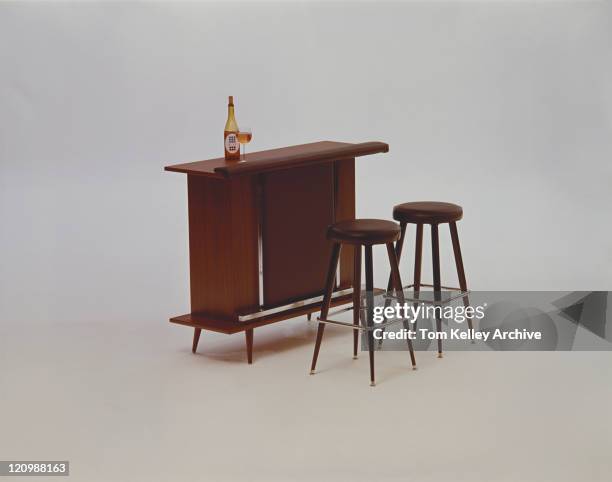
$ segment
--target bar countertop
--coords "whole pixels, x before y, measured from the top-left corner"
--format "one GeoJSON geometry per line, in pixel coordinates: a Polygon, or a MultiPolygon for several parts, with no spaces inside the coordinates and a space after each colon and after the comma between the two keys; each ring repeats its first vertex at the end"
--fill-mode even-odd
{"type": "Polygon", "coordinates": [[[328,141],[321,141],[307,144],[248,153],[245,160],[235,161],[227,161],[223,158],[218,158],[168,166],[164,167],[166,171],[185,173],[191,175],[199,175],[208,177],[225,178],[241,175],[249,175],[303,166],[384,152],[388,152],[389,148],[388,144],[381,142],[347,143],[328,141]]]}

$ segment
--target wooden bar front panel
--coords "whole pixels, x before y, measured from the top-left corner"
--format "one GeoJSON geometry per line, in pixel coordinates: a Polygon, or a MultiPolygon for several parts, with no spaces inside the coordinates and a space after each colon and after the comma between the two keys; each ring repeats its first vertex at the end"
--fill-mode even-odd
{"type": "Polygon", "coordinates": [[[256,190],[256,176],[247,176],[230,179],[218,179],[188,174],[189,247],[190,256],[191,313],[208,315],[224,319],[235,319],[238,312],[258,309],[259,303],[258,250],[258,214],[256,190]]]}
{"type": "Polygon", "coordinates": [[[262,226],[264,291],[264,306],[268,307],[281,305],[294,301],[322,294],[332,244],[326,240],[326,229],[334,220],[334,162],[290,169],[263,174],[262,211],[263,221],[262,226]]]}

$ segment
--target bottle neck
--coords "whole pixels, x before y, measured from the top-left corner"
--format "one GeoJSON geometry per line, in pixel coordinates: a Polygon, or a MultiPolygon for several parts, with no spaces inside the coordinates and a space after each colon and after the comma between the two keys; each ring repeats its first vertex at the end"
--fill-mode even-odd
{"type": "Polygon", "coordinates": [[[232,104],[228,104],[228,116],[225,128],[226,131],[237,131],[238,127],[235,119],[234,110],[234,105],[232,104]]]}

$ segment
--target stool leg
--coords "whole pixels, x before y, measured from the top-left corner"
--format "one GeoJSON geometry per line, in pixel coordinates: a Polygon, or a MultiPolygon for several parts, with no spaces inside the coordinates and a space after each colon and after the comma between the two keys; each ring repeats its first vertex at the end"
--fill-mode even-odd
{"type": "MultiPolygon", "coordinates": [[[[354,267],[353,290],[353,323],[356,327],[360,327],[361,301],[361,246],[354,246],[354,267]]],[[[358,348],[359,330],[354,328],[353,333],[353,359],[357,359],[358,353],[358,348]]]]}
{"type": "MultiPolygon", "coordinates": [[[[421,282],[422,251],[423,237],[423,224],[417,224],[416,228],[415,255],[415,259],[413,280],[413,284],[414,298],[419,299],[420,286],[421,282]]],[[[414,320],[413,327],[416,332],[417,326],[417,320],[414,320]]],[[[419,303],[414,303],[415,309],[419,303]]],[[[399,257],[398,262],[399,264],[399,257]]]]}
{"type": "MultiPolygon", "coordinates": [[[[432,224],[431,227],[432,255],[434,294],[434,300],[437,302],[441,301],[441,289],[440,270],[439,247],[439,241],[438,224],[432,224]]],[[[436,329],[439,336],[442,331],[442,327],[441,318],[438,313],[439,310],[436,310],[436,329]]],[[[442,340],[438,336],[438,358],[442,358],[442,340]]]]}
{"type": "MultiPolygon", "coordinates": [[[[467,292],[467,285],[461,251],[456,223],[452,221],[449,225],[452,241],[454,255],[460,288],[463,292],[467,292]]],[[[463,296],[463,302],[465,307],[470,306],[468,296],[463,296]]],[[[468,329],[473,329],[472,319],[471,316],[468,320],[468,329]]]]}
{"type": "MultiPolygon", "coordinates": [[[[393,248],[393,244],[388,242],[387,249],[391,270],[391,276],[394,281],[395,290],[397,291],[398,300],[402,305],[406,302],[403,293],[402,285],[396,253],[393,248]]],[[[416,369],[416,361],[411,339],[408,337],[408,345],[413,369],[416,369]]],[[[403,324],[405,329],[410,330],[409,324],[406,319],[403,324]]]]}
{"type": "MultiPolygon", "coordinates": [[[[417,227],[415,247],[415,260],[413,282],[414,287],[414,291],[417,292],[420,290],[421,278],[422,251],[423,237],[423,225],[418,223],[417,227]]],[[[399,263],[399,256],[398,261],[399,263]]]]}
{"type": "Polygon", "coordinates": [[[201,333],[201,329],[198,328],[194,328],[194,333],[192,347],[192,353],[196,353],[201,333]]]}
{"type": "MultiPolygon", "coordinates": [[[[340,244],[334,242],[332,250],[325,287],[325,291],[321,309],[320,319],[326,320],[329,311],[335,280],[338,261],[340,250],[340,244]]],[[[318,356],[322,338],[325,327],[325,323],[320,321],[318,327],[310,374],[314,375],[318,356]]]]}
{"type": "MultiPolygon", "coordinates": [[[[400,232],[400,237],[395,244],[395,254],[398,264],[401,257],[405,235],[406,229],[406,223],[401,223],[400,226],[401,234],[400,232]]],[[[390,275],[388,283],[387,291],[391,291],[394,285],[392,273],[390,275]]]]}
{"type": "Polygon", "coordinates": [[[374,307],[373,284],[373,273],[372,250],[372,245],[365,245],[365,265],[366,283],[367,305],[367,332],[369,356],[370,368],[370,385],[375,387],[374,349],[373,326],[373,311],[374,307]]]}
{"type": "MultiPolygon", "coordinates": [[[[401,256],[404,240],[406,229],[406,223],[400,223],[400,237],[395,244],[395,255],[398,262],[401,256]]],[[[394,288],[393,276],[391,273],[390,275],[387,288],[387,293],[391,293],[394,288]]],[[[386,298],[384,307],[387,308],[391,302],[389,298],[386,298]]],[[[383,343],[382,337],[378,342],[378,346],[381,347],[383,343]]],[[[381,329],[381,334],[384,334],[386,327],[383,326],[381,329]]]]}

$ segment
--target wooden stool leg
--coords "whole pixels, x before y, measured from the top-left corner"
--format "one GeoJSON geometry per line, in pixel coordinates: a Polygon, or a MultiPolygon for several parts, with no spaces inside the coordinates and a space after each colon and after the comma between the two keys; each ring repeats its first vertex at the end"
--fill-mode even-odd
{"type": "MultiPolygon", "coordinates": [[[[437,302],[441,301],[441,291],[440,268],[439,245],[439,241],[438,224],[432,224],[431,227],[432,255],[434,290],[434,300],[437,302]]],[[[437,314],[439,310],[436,310],[436,329],[439,335],[442,331],[441,317],[437,314]]],[[[442,342],[441,338],[438,338],[438,357],[442,359],[442,342]]]]}
{"type": "MultiPolygon", "coordinates": [[[[421,278],[422,253],[423,235],[423,225],[418,223],[417,227],[415,247],[415,260],[413,282],[414,287],[414,291],[417,292],[420,290],[421,278]]],[[[399,257],[398,260],[399,263],[399,257]]]]}
{"type": "MultiPolygon", "coordinates": [[[[387,243],[387,249],[391,270],[391,276],[394,281],[394,285],[397,295],[399,303],[404,304],[405,302],[402,285],[396,253],[393,248],[393,243],[387,243]]],[[[411,339],[408,337],[408,345],[413,369],[416,369],[416,361],[411,339]]],[[[405,329],[410,330],[409,322],[406,319],[403,324],[405,329]]]]}
{"type": "Polygon", "coordinates": [[[460,287],[463,291],[467,291],[467,284],[464,269],[458,234],[456,222],[450,222],[449,225],[452,241],[455,260],[458,276],[460,287]]]}
{"type": "Polygon", "coordinates": [[[201,329],[198,328],[194,328],[194,333],[192,347],[192,353],[196,353],[201,333],[201,329]]]}
{"type": "MultiPolygon", "coordinates": [[[[406,229],[406,223],[400,223],[400,237],[395,244],[395,254],[398,264],[401,256],[404,240],[406,229]]],[[[390,275],[387,288],[387,293],[391,293],[394,288],[393,276],[391,273],[390,275]]],[[[391,305],[391,300],[388,298],[386,298],[384,307],[386,308],[391,305]]],[[[382,336],[378,342],[378,346],[381,347],[383,343],[382,336]]],[[[384,334],[386,328],[384,325],[381,329],[381,334],[384,334]]]]}
{"type": "MultiPolygon", "coordinates": [[[[329,310],[334,287],[340,250],[340,244],[334,243],[332,250],[329,267],[328,269],[324,297],[322,303],[320,319],[326,320],[329,310]]],[[[310,374],[314,375],[318,356],[322,338],[325,327],[325,323],[320,321],[318,327],[310,374]]]]}
{"type": "Polygon", "coordinates": [[[370,385],[375,387],[374,347],[373,328],[373,311],[374,307],[373,284],[373,272],[372,249],[372,245],[365,245],[365,265],[366,283],[367,305],[367,330],[370,370],[370,385]]]}
{"type": "MultiPolygon", "coordinates": [[[[353,289],[353,323],[356,327],[360,327],[361,299],[361,246],[354,246],[354,266],[353,289]]],[[[359,329],[353,329],[353,359],[357,359],[358,351],[359,329]]]]}
{"type": "MultiPolygon", "coordinates": [[[[406,229],[406,223],[401,223],[400,226],[401,231],[399,240],[395,244],[395,256],[399,264],[403,247],[406,229]]],[[[394,285],[393,280],[393,276],[391,273],[390,275],[388,283],[387,291],[391,291],[394,285]]]]}
{"type": "MultiPolygon", "coordinates": [[[[455,261],[458,277],[460,288],[463,292],[467,292],[467,283],[464,268],[456,223],[452,221],[449,225],[452,242],[455,261]]],[[[463,302],[465,307],[470,306],[469,302],[469,298],[467,295],[463,297],[463,302]]],[[[469,330],[473,329],[472,319],[470,316],[467,321],[469,330]]]]}
{"type": "MultiPolygon", "coordinates": [[[[421,281],[422,251],[423,237],[423,224],[417,224],[416,228],[415,255],[415,259],[413,279],[413,284],[414,298],[419,300],[419,296],[421,281]]],[[[417,321],[415,318],[413,325],[415,332],[417,328],[417,321]]],[[[414,307],[417,309],[418,303],[414,303],[414,307]]],[[[399,258],[398,261],[399,264],[399,258]]]]}
{"type": "Polygon", "coordinates": [[[253,333],[254,329],[250,328],[252,329],[247,329],[245,332],[246,339],[247,355],[248,364],[252,364],[253,358],[253,333]]]}

